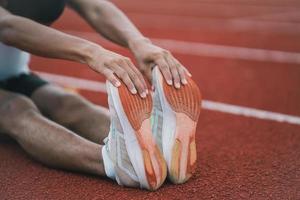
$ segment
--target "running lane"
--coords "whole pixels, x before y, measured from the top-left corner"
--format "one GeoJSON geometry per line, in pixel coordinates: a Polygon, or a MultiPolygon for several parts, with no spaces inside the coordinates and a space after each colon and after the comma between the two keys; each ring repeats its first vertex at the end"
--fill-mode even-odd
{"type": "Polygon", "coordinates": [[[123,188],[108,179],[67,172],[59,170],[50,169],[32,160],[13,141],[0,140],[0,189],[1,199],[108,199],[163,199],[167,200],[172,199],[273,199],[295,199],[299,196],[300,158],[299,153],[300,127],[296,126],[218,113],[203,110],[200,120],[197,137],[197,149],[198,157],[196,174],[188,183],[180,185],[172,185],[167,182],[158,192],[148,192],[135,189],[123,188]]]}
{"type": "MultiPolygon", "coordinates": [[[[166,199],[293,199],[300,199],[300,152],[300,126],[222,113],[214,111],[202,110],[197,135],[197,147],[198,157],[196,174],[188,183],[174,186],[167,182],[159,191],[154,193],[120,187],[108,179],[67,172],[48,168],[30,159],[16,143],[6,138],[0,137],[0,199],[166,199]]],[[[204,43],[271,50],[278,50],[286,52],[300,52],[300,46],[298,13],[293,12],[300,7],[299,1],[291,0],[242,1],[238,0],[174,0],[152,1],[147,4],[137,0],[128,1],[114,0],[133,19],[147,36],[155,38],[204,43]]],[[[295,63],[264,62],[251,59],[228,58],[220,56],[198,56],[176,51],[175,56],[190,69],[194,78],[199,85],[205,99],[300,116],[300,93],[298,89],[300,84],[300,65],[295,63]]],[[[47,59],[34,57],[32,61],[32,68],[36,70],[103,82],[104,79],[83,65],[65,61],[47,59]]],[[[109,43],[103,43],[77,15],[67,9],[61,19],[54,26],[59,29],[94,41],[120,53],[130,56],[127,50],[113,46],[109,43]]],[[[97,104],[107,106],[106,94],[83,90],[76,91],[97,104]]],[[[230,54],[229,50],[223,54],[230,54]]]]}

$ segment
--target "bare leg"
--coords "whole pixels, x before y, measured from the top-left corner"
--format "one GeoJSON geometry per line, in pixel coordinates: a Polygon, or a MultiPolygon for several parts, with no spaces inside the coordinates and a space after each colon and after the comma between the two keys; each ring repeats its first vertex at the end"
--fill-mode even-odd
{"type": "Polygon", "coordinates": [[[52,120],[66,127],[85,138],[96,143],[102,143],[103,139],[108,135],[109,131],[110,122],[110,118],[108,109],[103,107],[97,106],[88,101],[79,95],[68,92],[59,87],[50,84],[44,86],[40,88],[34,92],[31,98],[43,114],[50,118],[52,120]]]}
{"type": "Polygon", "coordinates": [[[23,96],[1,90],[0,91],[0,131],[7,134],[15,139],[31,156],[49,166],[101,175],[105,175],[102,159],[101,150],[102,146],[87,140],[77,135],[63,127],[43,117],[31,100],[23,96]]]}

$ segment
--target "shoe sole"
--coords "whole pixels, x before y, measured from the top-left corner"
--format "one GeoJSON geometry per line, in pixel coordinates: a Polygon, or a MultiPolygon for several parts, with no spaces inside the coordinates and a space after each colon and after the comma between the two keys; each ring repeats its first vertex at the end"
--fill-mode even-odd
{"type": "Polygon", "coordinates": [[[152,100],[150,96],[144,99],[136,95],[131,94],[127,88],[123,84],[118,88],[114,87],[112,84],[108,83],[108,89],[110,89],[111,94],[117,114],[120,120],[121,125],[124,131],[124,135],[126,147],[130,160],[138,177],[141,187],[150,190],[155,190],[161,186],[166,178],[167,174],[167,170],[166,163],[152,135],[150,118],[151,116],[152,104],[152,100]]]}
{"type": "Polygon", "coordinates": [[[188,84],[183,86],[179,89],[174,88],[174,86],[169,86],[164,79],[157,66],[153,71],[153,77],[155,88],[158,92],[163,112],[162,145],[164,155],[168,168],[168,176],[171,181],[176,184],[184,183],[191,177],[195,170],[197,157],[195,137],[197,122],[200,114],[201,104],[201,95],[198,87],[192,79],[188,77],[188,84]]]}

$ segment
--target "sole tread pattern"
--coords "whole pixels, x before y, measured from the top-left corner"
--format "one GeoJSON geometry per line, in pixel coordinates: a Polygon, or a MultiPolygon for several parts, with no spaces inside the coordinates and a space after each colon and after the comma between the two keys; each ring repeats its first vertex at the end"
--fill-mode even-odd
{"type": "Polygon", "coordinates": [[[185,182],[191,177],[195,170],[196,166],[197,153],[196,150],[195,135],[197,122],[200,114],[201,106],[201,94],[199,89],[195,82],[189,77],[188,84],[183,86],[179,89],[174,88],[174,86],[170,86],[163,80],[163,88],[166,99],[174,112],[175,112],[176,118],[177,119],[175,140],[173,144],[172,151],[172,155],[171,162],[169,168],[169,177],[172,182],[177,184],[185,182]]]}
{"type": "Polygon", "coordinates": [[[193,121],[197,122],[198,119],[200,114],[201,104],[200,106],[201,100],[201,94],[199,89],[195,82],[190,78],[189,77],[188,84],[183,86],[179,89],[174,88],[174,86],[172,86],[168,85],[164,80],[163,83],[163,87],[165,95],[167,99],[167,100],[174,111],[179,113],[183,113],[190,117],[193,121]]]}
{"type": "Polygon", "coordinates": [[[131,94],[127,88],[123,85],[119,87],[119,94],[121,102],[125,113],[126,113],[128,120],[135,131],[138,142],[142,151],[145,171],[146,176],[150,191],[151,190],[155,190],[160,187],[163,183],[167,175],[167,170],[166,163],[152,135],[150,120],[152,108],[152,100],[149,94],[144,100],[140,96],[131,94]]]}

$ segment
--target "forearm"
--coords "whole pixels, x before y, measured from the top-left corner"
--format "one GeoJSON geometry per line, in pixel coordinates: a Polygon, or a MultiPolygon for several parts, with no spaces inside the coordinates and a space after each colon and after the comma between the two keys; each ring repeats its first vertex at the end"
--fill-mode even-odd
{"type": "Polygon", "coordinates": [[[114,86],[119,87],[121,84],[120,79],[133,94],[139,93],[142,98],[146,98],[147,86],[140,72],[136,70],[136,68],[130,60],[130,59],[108,50],[107,50],[96,44],[83,39],[77,38],[40,24],[25,18],[15,16],[0,7],[0,42],[10,45],[34,54],[46,57],[66,59],[87,64],[91,69],[105,76],[114,86]]]}
{"type": "Polygon", "coordinates": [[[108,39],[116,43],[125,47],[130,47],[131,42],[139,40],[144,41],[148,41],[133,24],[125,15],[124,13],[109,1],[99,0],[74,0],[76,1],[71,1],[70,5],[78,11],[80,15],[84,17],[91,26],[102,35],[108,39]]]}
{"type": "Polygon", "coordinates": [[[4,17],[0,21],[0,40],[4,43],[34,54],[46,57],[64,59],[85,63],[93,46],[97,46],[97,45],[82,39],[75,37],[69,35],[32,21],[21,17],[12,15],[4,17]]]}
{"type": "Polygon", "coordinates": [[[183,84],[188,84],[185,75],[191,76],[188,71],[169,51],[152,44],[148,38],[145,38],[126,16],[118,8],[108,1],[104,0],[68,0],[70,5],[94,27],[101,34],[112,41],[121,45],[129,48],[135,56],[141,72],[151,81],[152,79],[152,70],[153,66],[158,66],[163,74],[168,84],[170,85],[174,84],[176,88],[180,88],[180,82],[183,84]]]}

